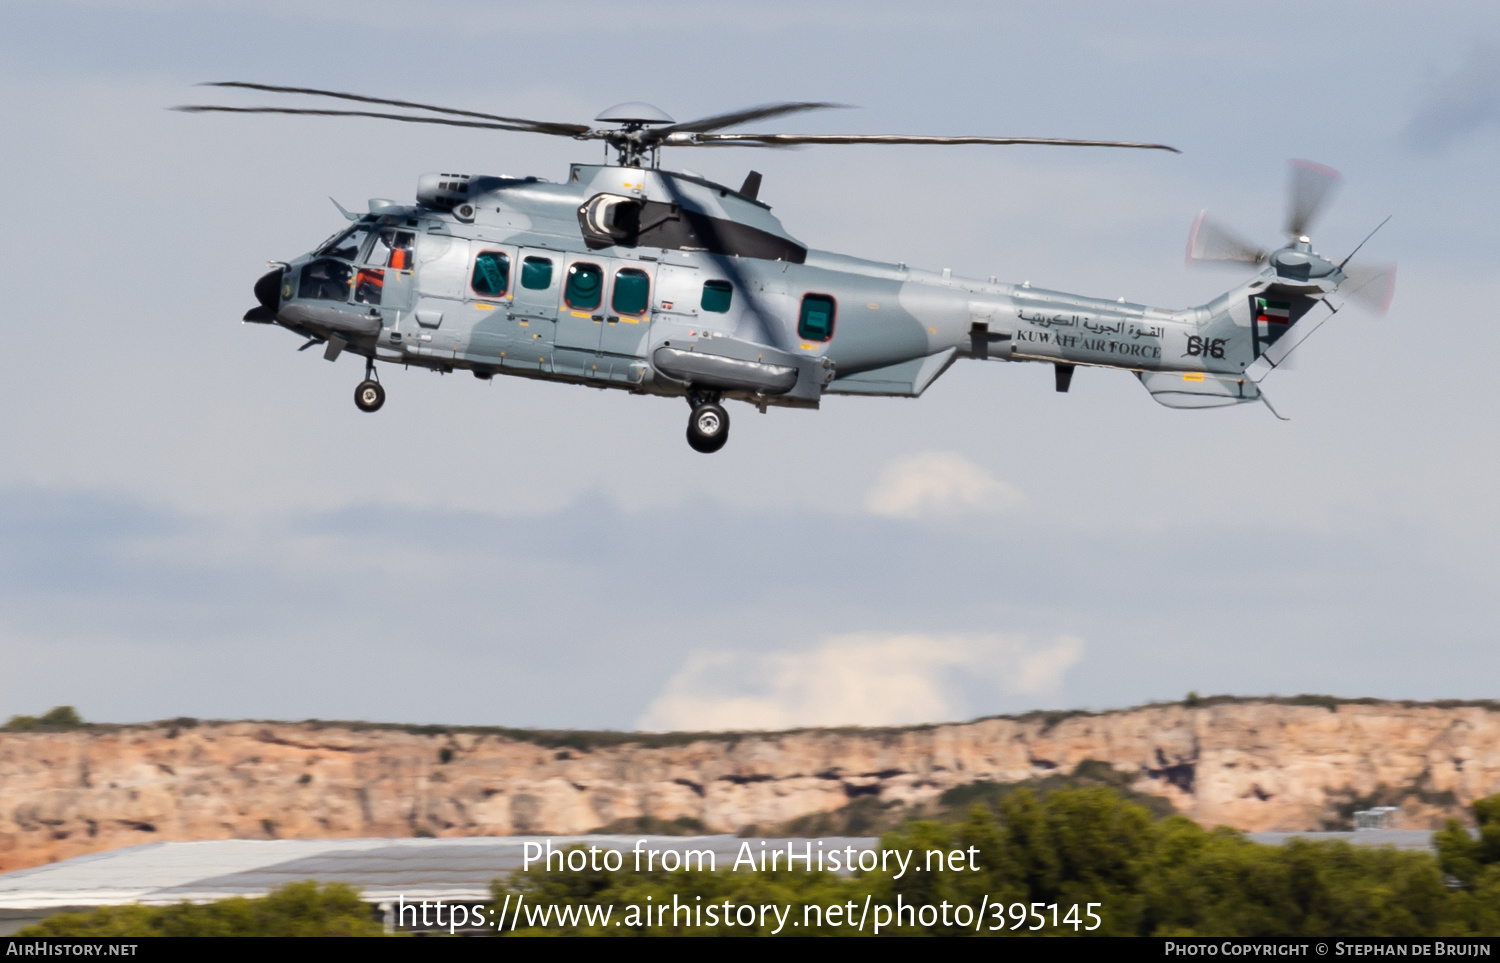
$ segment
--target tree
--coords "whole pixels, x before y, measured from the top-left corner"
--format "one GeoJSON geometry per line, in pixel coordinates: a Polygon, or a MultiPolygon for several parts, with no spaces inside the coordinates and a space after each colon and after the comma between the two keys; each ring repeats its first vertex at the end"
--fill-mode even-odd
{"type": "Polygon", "coordinates": [[[1456,820],[1450,820],[1436,838],[1442,870],[1459,883],[1460,888],[1456,897],[1459,907],[1458,911],[1469,931],[1478,934],[1500,933],[1500,793],[1476,801],[1472,808],[1478,828],[1477,839],[1456,820]]]}
{"type": "Polygon", "coordinates": [[[15,731],[23,731],[41,729],[73,729],[82,728],[86,725],[73,706],[58,706],[39,717],[16,715],[11,718],[4,728],[15,731]]]}

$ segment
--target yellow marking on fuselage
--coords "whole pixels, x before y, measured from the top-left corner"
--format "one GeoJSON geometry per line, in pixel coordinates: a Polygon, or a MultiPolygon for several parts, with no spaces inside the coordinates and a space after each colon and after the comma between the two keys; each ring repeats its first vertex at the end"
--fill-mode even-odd
{"type": "Polygon", "coordinates": [[[1185,372],[1182,377],[1184,381],[1201,382],[1205,380],[1205,375],[1200,372],[1185,372]]]}
{"type": "Polygon", "coordinates": [[[474,308],[478,310],[495,310],[496,306],[492,304],[480,303],[474,303],[474,308]]]}

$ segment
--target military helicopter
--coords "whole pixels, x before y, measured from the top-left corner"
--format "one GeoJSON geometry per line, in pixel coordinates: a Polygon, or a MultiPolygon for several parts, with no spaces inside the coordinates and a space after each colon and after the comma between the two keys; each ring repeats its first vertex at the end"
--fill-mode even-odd
{"type": "Polygon", "coordinates": [[[1203,306],[1172,310],[951,275],[812,249],[789,234],[759,196],[762,177],[752,170],[737,189],[659,165],[662,148],[741,147],[773,148],[826,144],[967,144],[1084,146],[1177,151],[1164,144],[1034,138],[724,133],[726,127],[839,105],[816,102],[772,103],[680,124],[650,104],[624,103],[602,112],[593,126],[532,120],[334,91],[230,81],[207,86],[329,98],[402,111],[188,104],[182,111],[356,117],[601,140],[615,163],[571,165],[566,180],[442,173],[420,176],[414,205],[374,198],[363,215],[339,209],[351,224],[305,255],[278,263],[253,285],[257,304],[243,320],[288,328],[335,361],[344,350],[365,357],[365,376],[354,392],[357,407],[374,413],[386,400],[375,362],[469,371],[481,379],[510,375],[685,398],[691,407],[686,440],[699,453],[722,449],[731,424],[723,401],[816,409],[825,394],[917,397],[958,359],[1053,364],[1056,391],[1067,392],[1078,365],[1121,369],[1135,374],[1156,401],[1173,408],[1217,407],[1265,399],[1257,386],[1326,316],[1309,313],[1337,291],[1380,311],[1390,302],[1394,268],[1358,269],[1314,253],[1307,231],[1339,180],[1335,171],[1294,161],[1287,244],[1264,250],[1200,215],[1189,239],[1188,260],[1262,265],[1261,273],[1203,306]]]}

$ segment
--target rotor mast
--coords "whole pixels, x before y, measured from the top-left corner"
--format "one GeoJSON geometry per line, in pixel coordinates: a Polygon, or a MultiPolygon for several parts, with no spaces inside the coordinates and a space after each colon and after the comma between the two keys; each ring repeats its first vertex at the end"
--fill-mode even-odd
{"type": "Polygon", "coordinates": [[[595,118],[596,123],[618,124],[616,128],[592,130],[579,138],[596,137],[604,140],[607,146],[615,150],[619,166],[637,168],[643,167],[648,152],[651,156],[651,167],[657,167],[662,136],[650,129],[653,125],[671,125],[675,123],[672,117],[652,105],[640,102],[626,102],[607,109],[595,118]]]}

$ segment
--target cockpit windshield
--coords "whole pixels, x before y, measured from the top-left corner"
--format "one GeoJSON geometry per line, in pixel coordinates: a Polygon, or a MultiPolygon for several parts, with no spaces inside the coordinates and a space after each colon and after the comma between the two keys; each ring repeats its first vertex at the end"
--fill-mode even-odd
{"type": "Polygon", "coordinates": [[[325,245],[316,253],[321,256],[333,257],[349,261],[356,261],[371,231],[367,225],[358,225],[350,228],[325,245]]]}

